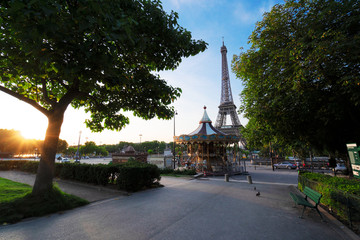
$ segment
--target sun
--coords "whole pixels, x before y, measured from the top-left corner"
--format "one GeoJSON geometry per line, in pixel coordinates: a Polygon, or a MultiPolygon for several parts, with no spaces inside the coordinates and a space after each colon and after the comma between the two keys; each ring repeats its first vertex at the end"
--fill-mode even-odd
{"type": "Polygon", "coordinates": [[[32,128],[25,128],[20,130],[21,135],[26,139],[33,139],[40,140],[44,140],[46,131],[46,125],[45,128],[41,127],[35,127],[35,126],[32,128]]]}
{"type": "Polygon", "coordinates": [[[1,104],[0,108],[0,112],[4,114],[0,120],[0,129],[13,129],[20,132],[25,139],[29,139],[44,140],[47,127],[48,123],[47,118],[41,113],[29,105],[14,98],[0,93],[0,102],[5,104],[1,104]]]}
{"type": "Polygon", "coordinates": [[[17,128],[21,133],[21,134],[25,139],[29,139],[44,140],[48,123],[46,117],[40,114],[34,114],[34,111],[30,118],[29,117],[25,119],[23,117],[22,121],[17,123],[17,128]]]}

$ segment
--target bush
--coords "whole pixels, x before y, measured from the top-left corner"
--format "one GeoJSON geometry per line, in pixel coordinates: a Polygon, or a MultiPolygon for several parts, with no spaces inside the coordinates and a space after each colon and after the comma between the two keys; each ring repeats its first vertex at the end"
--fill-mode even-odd
{"type": "Polygon", "coordinates": [[[160,176],[160,172],[157,166],[150,164],[137,162],[133,161],[129,161],[129,162],[117,165],[118,167],[118,171],[116,174],[117,179],[116,181],[119,189],[123,189],[127,191],[136,191],[140,190],[145,187],[148,188],[154,185],[158,185],[161,178],[160,176]]]}
{"type": "Polygon", "coordinates": [[[299,176],[298,186],[301,191],[307,186],[322,194],[321,203],[335,213],[341,220],[346,221],[350,220],[353,221],[360,221],[360,181],[356,179],[351,179],[335,177],[328,175],[321,174],[317,173],[303,172],[299,176]]]}
{"type": "MultiPolygon", "coordinates": [[[[108,165],[100,164],[95,165],[89,164],[58,163],[55,163],[55,169],[54,171],[55,177],[68,180],[72,180],[99,185],[117,184],[118,188],[129,191],[137,191],[141,189],[151,187],[155,184],[159,184],[160,178],[160,172],[156,165],[138,162],[134,160],[123,164],[112,164],[108,165]]],[[[24,171],[36,174],[39,162],[23,160],[19,161],[0,161],[0,170],[15,170],[24,171]]]]}
{"type": "Polygon", "coordinates": [[[31,173],[36,174],[37,172],[38,167],[39,163],[40,162],[34,161],[24,161],[24,163],[20,165],[20,169],[18,170],[31,173]]]}
{"type": "Polygon", "coordinates": [[[349,179],[345,178],[333,177],[329,175],[307,172],[305,172],[300,175],[310,180],[326,185],[331,188],[335,188],[349,194],[354,194],[360,196],[360,181],[356,179],[349,179]]]}
{"type": "MultiPolygon", "coordinates": [[[[39,163],[39,162],[30,161],[22,160],[13,160],[9,161],[5,160],[7,161],[0,161],[0,170],[6,170],[4,171],[13,170],[21,170],[22,167],[24,170],[29,169],[29,170],[33,168],[29,167],[25,167],[24,165],[30,164],[28,166],[32,165],[32,164],[36,165],[36,170],[39,163]]],[[[36,171],[35,172],[36,174],[36,171]]]]}

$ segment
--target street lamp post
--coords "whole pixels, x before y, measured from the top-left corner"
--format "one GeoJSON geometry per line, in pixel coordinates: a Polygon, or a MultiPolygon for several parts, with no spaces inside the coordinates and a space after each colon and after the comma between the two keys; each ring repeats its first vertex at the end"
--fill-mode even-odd
{"type": "Polygon", "coordinates": [[[34,160],[36,160],[37,159],[38,149],[39,148],[35,148],[35,156],[34,160]]]}
{"type": "Polygon", "coordinates": [[[75,162],[80,162],[80,156],[79,149],[80,143],[81,133],[82,133],[80,130],[79,134],[78,147],[77,149],[75,162]]]}
{"type": "MultiPolygon", "coordinates": [[[[175,151],[175,140],[173,137],[173,154],[174,168],[175,169],[176,156],[175,151]]],[[[174,118],[174,132],[173,136],[175,137],[175,116],[177,115],[177,111],[175,109],[174,118]]]]}
{"type": "Polygon", "coordinates": [[[142,134],[139,134],[140,139],[139,150],[141,151],[142,150],[141,145],[141,140],[142,134]]]}

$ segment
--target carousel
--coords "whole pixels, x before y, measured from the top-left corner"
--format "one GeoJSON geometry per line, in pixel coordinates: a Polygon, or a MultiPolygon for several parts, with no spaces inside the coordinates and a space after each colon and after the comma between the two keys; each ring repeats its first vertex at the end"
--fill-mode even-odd
{"type": "Polygon", "coordinates": [[[195,168],[197,172],[203,172],[210,175],[221,175],[227,173],[237,174],[242,172],[242,168],[240,166],[240,161],[238,161],[236,149],[239,149],[239,145],[240,137],[235,135],[229,135],[224,133],[213,127],[212,123],[206,111],[206,107],[204,107],[204,112],[197,129],[189,134],[177,136],[174,136],[174,143],[187,147],[187,157],[181,162],[188,168],[195,168]]]}

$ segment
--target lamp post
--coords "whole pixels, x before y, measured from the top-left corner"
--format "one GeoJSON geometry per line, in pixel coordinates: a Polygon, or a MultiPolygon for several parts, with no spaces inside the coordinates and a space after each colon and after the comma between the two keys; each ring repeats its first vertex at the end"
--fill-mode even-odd
{"type": "MultiPolygon", "coordinates": [[[[173,138],[173,154],[174,168],[175,169],[176,156],[175,151],[175,138],[173,138]]],[[[177,115],[177,111],[175,109],[174,116],[174,132],[173,136],[175,137],[175,116],[177,115]]]]}
{"type": "Polygon", "coordinates": [[[34,160],[36,160],[37,159],[38,149],[39,148],[35,148],[35,156],[34,160]]]}
{"type": "Polygon", "coordinates": [[[140,153],[142,149],[141,146],[141,140],[142,134],[139,134],[140,140],[139,149],[140,153]]]}
{"type": "Polygon", "coordinates": [[[81,133],[82,133],[80,130],[79,134],[78,147],[77,149],[75,162],[80,162],[80,156],[79,149],[80,143],[81,133]]]}

